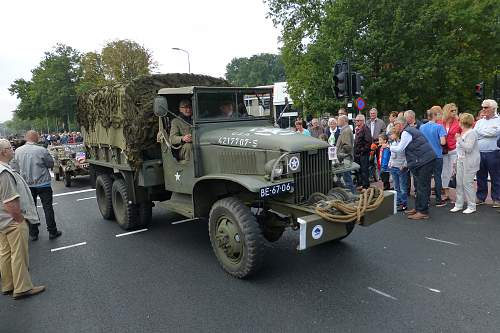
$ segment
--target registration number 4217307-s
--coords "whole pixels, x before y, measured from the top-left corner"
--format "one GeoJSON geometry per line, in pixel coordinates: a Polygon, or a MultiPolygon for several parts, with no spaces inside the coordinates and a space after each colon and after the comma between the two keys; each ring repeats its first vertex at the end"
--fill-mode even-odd
{"type": "Polygon", "coordinates": [[[289,182],[273,185],[268,186],[260,188],[260,198],[265,198],[280,195],[278,194],[293,192],[294,188],[294,183],[295,182],[291,181],[289,182]]]}

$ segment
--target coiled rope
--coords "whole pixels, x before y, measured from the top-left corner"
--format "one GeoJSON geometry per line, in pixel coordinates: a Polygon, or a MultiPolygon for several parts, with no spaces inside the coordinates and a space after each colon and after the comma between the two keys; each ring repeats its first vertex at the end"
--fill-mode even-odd
{"type": "Polygon", "coordinates": [[[361,219],[365,214],[378,208],[383,201],[384,197],[384,193],[382,189],[375,187],[370,187],[367,189],[363,189],[359,196],[357,202],[344,202],[346,201],[336,199],[330,200],[328,196],[320,193],[315,193],[315,195],[322,196],[322,199],[316,205],[315,212],[324,219],[329,222],[344,223],[356,222],[358,224],[360,223],[361,219]]]}

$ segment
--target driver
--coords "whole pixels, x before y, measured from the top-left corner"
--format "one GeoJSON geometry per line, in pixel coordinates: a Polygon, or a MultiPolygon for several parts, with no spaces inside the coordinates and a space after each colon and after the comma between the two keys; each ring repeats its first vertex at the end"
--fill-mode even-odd
{"type": "Polygon", "coordinates": [[[179,152],[179,160],[191,160],[192,156],[192,136],[191,132],[192,116],[192,107],[190,99],[182,99],[179,104],[179,110],[180,114],[179,118],[173,118],[171,125],[170,137],[169,138],[172,145],[182,145],[179,152]]]}
{"type": "Polygon", "coordinates": [[[231,100],[224,100],[219,107],[219,117],[224,118],[230,118],[235,117],[235,114],[233,104],[231,100]]]}

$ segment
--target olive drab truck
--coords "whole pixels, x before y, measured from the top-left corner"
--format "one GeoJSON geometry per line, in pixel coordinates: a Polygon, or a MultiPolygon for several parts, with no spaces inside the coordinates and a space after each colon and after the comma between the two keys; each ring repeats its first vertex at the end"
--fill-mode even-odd
{"type": "MultiPolygon", "coordinates": [[[[95,122],[82,127],[92,176],[95,182],[97,204],[104,219],[114,219],[125,230],[147,226],[151,222],[153,205],[160,205],[183,216],[187,220],[208,224],[209,237],[214,253],[223,269],[235,277],[242,278],[256,272],[264,259],[265,242],[278,241],[287,228],[296,231],[297,247],[300,251],[325,242],[338,241],[348,236],[356,226],[369,226],[395,213],[395,194],[371,188],[357,195],[348,194],[334,179],[334,169],[328,153],[328,143],[273,126],[272,111],[272,88],[242,88],[219,86],[179,86],[156,89],[148,105],[148,126],[136,124],[142,132],[133,134],[152,140],[133,147],[126,143],[134,131],[127,128],[124,117],[134,114],[125,110],[120,98],[130,98],[118,90],[113,98],[122,109],[115,110],[110,119],[91,109],[97,103],[82,103],[88,118],[95,122]],[[179,160],[179,147],[169,142],[171,124],[174,119],[180,119],[179,102],[185,99],[191,100],[193,113],[190,125],[192,136],[192,159],[179,160]],[[230,112],[224,112],[222,105],[230,104],[230,112]],[[100,118],[109,123],[106,128],[100,118]]],[[[138,103],[129,103],[129,107],[136,107],[138,103]]]]}

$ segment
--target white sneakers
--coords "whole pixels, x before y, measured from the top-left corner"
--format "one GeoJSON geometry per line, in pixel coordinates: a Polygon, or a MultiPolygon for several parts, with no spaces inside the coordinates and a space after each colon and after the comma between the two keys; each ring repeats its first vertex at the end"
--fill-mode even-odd
{"type": "MultiPolygon", "coordinates": [[[[463,211],[464,214],[470,214],[475,212],[476,210],[474,209],[468,208],[463,211]]],[[[463,208],[455,206],[455,207],[450,210],[450,212],[457,212],[462,210],[463,208]]]]}
{"type": "Polygon", "coordinates": [[[475,212],[476,210],[474,209],[468,208],[464,210],[463,213],[466,214],[470,214],[475,212]]]}

